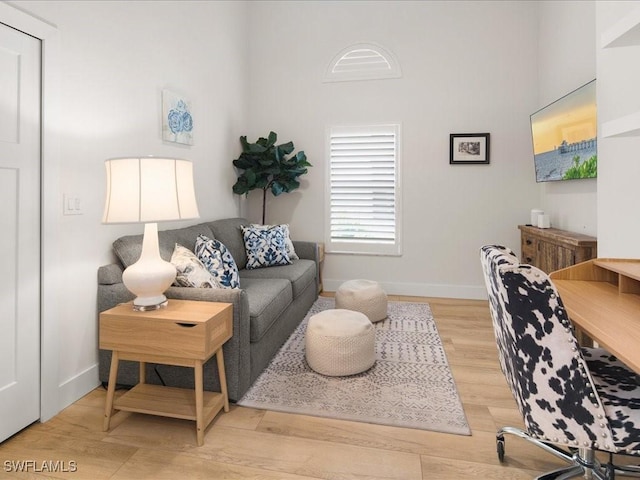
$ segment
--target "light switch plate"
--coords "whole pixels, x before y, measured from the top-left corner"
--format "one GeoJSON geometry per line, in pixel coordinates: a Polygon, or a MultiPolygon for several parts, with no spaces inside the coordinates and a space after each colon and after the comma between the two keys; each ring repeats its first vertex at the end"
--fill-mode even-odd
{"type": "Polygon", "coordinates": [[[63,194],[63,215],[80,215],[83,213],[82,209],[82,205],[80,197],[73,195],[67,194],[63,194]]]}

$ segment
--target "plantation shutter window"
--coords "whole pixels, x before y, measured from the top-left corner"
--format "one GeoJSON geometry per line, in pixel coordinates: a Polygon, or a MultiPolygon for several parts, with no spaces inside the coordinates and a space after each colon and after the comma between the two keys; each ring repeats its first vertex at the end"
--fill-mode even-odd
{"type": "Polygon", "coordinates": [[[383,126],[349,127],[335,127],[330,130],[329,141],[328,204],[327,233],[327,251],[335,253],[354,253],[388,255],[400,255],[399,222],[399,125],[385,125],[383,126]]]}

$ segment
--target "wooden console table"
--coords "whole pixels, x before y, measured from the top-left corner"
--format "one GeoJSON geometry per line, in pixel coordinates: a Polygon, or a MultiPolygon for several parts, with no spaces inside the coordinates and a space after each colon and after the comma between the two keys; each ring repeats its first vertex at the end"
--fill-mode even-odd
{"type": "Polygon", "coordinates": [[[518,227],[521,231],[521,241],[522,263],[530,264],[548,273],[597,257],[597,239],[588,235],[552,228],[545,229],[527,225],[519,225],[518,227]]]}
{"type": "Polygon", "coordinates": [[[229,410],[222,346],[232,336],[232,304],[171,299],[166,308],[144,312],[134,311],[131,303],[121,304],[100,314],[100,349],[113,350],[111,363],[103,426],[104,431],[108,431],[113,410],[119,410],[150,414],[196,421],[197,445],[203,445],[205,429],[221,409],[229,410]],[[147,384],[145,380],[146,362],[190,367],[194,368],[195,384],[194,390],[147,384]],[[114,401],[119,360],[140,361],[140,383],[114,401]],[[221,392],[205,392],[203,388],[203,364],[215,354],[221,387],[221,392]]]}
{"type": "Polygon", "coordinates": [[[640,259],[594,259],[568,268],[552,272],[550,277],[557,288],[569,315],[573,323],[601,346],[617,357],[630,368],[640,374],[640,259]]]}

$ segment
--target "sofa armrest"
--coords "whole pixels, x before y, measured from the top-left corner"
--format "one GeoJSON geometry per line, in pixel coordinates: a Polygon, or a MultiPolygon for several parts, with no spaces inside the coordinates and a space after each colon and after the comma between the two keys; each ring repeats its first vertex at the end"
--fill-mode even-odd
{"type": "Polygon", "coordinates": [[[299,241],[293,240],[294,249],[299,258],[303,259],[314,260],[317,265],[319,261],[318,250],[318,245],[316,242],[304,241],[299,241]]]}
{"type": "Polygon", "coordinates": [[[304,259],[313,260],[316,266],[316,286],[318,287],[322,284],[321,277],[321,271],[319,245],[317,242],[305,241],[297,241],[293,240],[292,242],[296,253],[300,259],[304,259]]]}
{"type": "Polygon", "coordinates": [[[99,267],[98,272],[98,284],[103,285],[110,285],[120,283],[122,283],[123,268],[121,265],[113,263],[115,264],[110,264],[99,267]]]}
{"type": "Polygon", "coordinates": [[[168,299],[177,299],[231,303],[233,307],[233,330],[232,337],[224,344],[223,348],[228,391],[231,398],[239,400],[239,394],[243,393],[250,387],[250,326],[249,299],[245,290],[239,289],[196,288],[182,287],[170,287],[165,293],[168,299]]]}
{"type": "Polygon", "coordinates": [[[99,267],[98,272],[98,284],[97,307],[98,313],[109,309],[121,303],[125,303],[134,299],[134,295],[128,291],[122,282],[123,267],[119,264],[114,263],[99,267]]]}

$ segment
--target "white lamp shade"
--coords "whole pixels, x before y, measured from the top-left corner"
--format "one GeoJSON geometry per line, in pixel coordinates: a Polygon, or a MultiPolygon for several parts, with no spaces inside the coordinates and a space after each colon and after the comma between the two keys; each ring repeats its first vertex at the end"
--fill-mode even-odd
{"type": "Polygon", "coordinates": [[[191,219],[199,217],[194,188],[192,162],[185,160],[166,158],[145,157],[143,158],[121,158],[106,160],[107,187],[103,223],[145,223],[141,256],[137,262],[127,268],[123,274],[123,283],[136,297],[133,302],[135,310],[146,310],[160,308],[168,303],[164,293],[174,280],[176,275],[176,269],[172,264],[161,258],[159,248],[157,222],[191,219]]]}
{"type": "Polygon", "coordinates": [[[195,194],[192,163],[187,160],[168,158],[143,157],[141,158],[119,158],[106,160],[107,187],[103,223],[128,223],[172,221],[198,218],[199,214],[195,194]]]}

